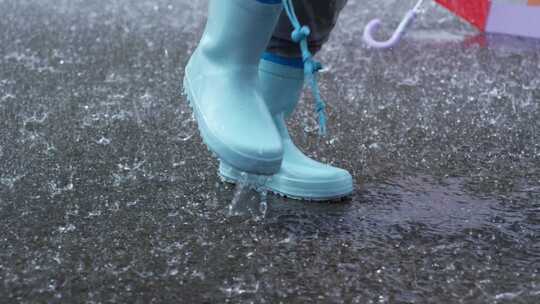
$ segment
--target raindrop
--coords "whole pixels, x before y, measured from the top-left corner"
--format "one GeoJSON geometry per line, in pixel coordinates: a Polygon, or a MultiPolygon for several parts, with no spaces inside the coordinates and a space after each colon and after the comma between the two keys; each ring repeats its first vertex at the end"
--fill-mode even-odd
{"type": "Polygon", "coordinates": [[[97,141],[95,142],[101,145],[109,145],[111,142],[111,140],[107,138],[103,137],[102,137],[97,141]]]}

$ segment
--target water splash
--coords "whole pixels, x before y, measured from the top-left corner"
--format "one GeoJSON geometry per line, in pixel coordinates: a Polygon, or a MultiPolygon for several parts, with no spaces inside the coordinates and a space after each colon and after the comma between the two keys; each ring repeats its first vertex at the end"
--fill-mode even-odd
{"type": "Polygon", "coordinates": [[[111,140],[107,138],[102,136],[99,140],[96,141],[97,144],[107,146],[105,145],[109,145],[111,142],[111,140]]]}
{"type": "Polygon", "coordinates": [[[266,185],[269,178],[268,176],[251,174],[242,171],[239,181],[236,184],[233,198],[229,207],[229,216],[249,216],[254,218],[257,220],[265,218],[268,210],[268,205],[266,185]]]}

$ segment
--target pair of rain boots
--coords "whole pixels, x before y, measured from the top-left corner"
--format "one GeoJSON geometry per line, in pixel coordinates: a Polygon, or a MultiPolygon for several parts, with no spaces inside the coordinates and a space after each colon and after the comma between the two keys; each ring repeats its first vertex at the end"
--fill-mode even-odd
{"type": "Polygon", "coordinates": [[[219,173],[228,182],[240,182],[246,173],[271,176],[263,187],[273,192],[293,198],[312,200],[330,200],[348,196],[353,190],[352,177],[347,171],[317,162],[304,155],[294,144],[288,132],[285,120],[293,111],[297,104],[304,84],[304,61],[300,59],[287,59],[264,52],[283,8],[282,0],[210,0],[207,25],[199,45],[189,61],[185,71],[184,88],[197,120],[202,138],[207,145],[220,159],[219,173]]]}

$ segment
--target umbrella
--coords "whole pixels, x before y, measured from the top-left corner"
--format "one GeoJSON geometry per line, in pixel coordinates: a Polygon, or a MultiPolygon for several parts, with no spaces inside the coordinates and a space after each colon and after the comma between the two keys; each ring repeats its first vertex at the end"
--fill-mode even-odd
{"type": "MultiPolygon", "coordinates": [[[[540,38],[540,0],[434,0],[439,4],[467,21],[483,32],[505,34],[527,37],[540,38]]],[[[413,9],[407,13],[397,29],[389,40],[383,41],[378,41],[373,38],[373,34],[381,22],[379,19],[372,20],[366,27],[364,33],[364,41],[369,45],[376,48],[386,48],[391,47],[398,43],[408,27],[419,13],[424,0],[419,0],[413,9]]]]}

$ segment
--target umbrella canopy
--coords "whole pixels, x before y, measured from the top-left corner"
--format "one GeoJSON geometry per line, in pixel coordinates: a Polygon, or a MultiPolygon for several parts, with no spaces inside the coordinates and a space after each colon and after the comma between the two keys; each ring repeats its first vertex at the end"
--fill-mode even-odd
{"type": "MultiPolygon", "coordinates": [[[[483,32],[506,34],[525,37],[540,38],[540,0],[434,0],[439,4],[467,21],[483,32]]],[[[364,40],[368,45],[378,48],[386,48],[394,46],[400,39],[405,32],[407,28],[417,15],[424,0],[419,0],[413,9],[408,12],[390,39],[386,41],[378,41],[373,38],[373,33],[380,23],[378,19],[372,20],[366,27],[364,33],[364,40]]]]}
{"type": "Polygon", "coordinates": [[[480,30],[485,32],[507,34],[527,37],[540,38],[540,0],[477,0],[473,1],[469,0],[434,0],[438,3],[454,13],[472,24],[480,30]]]}

